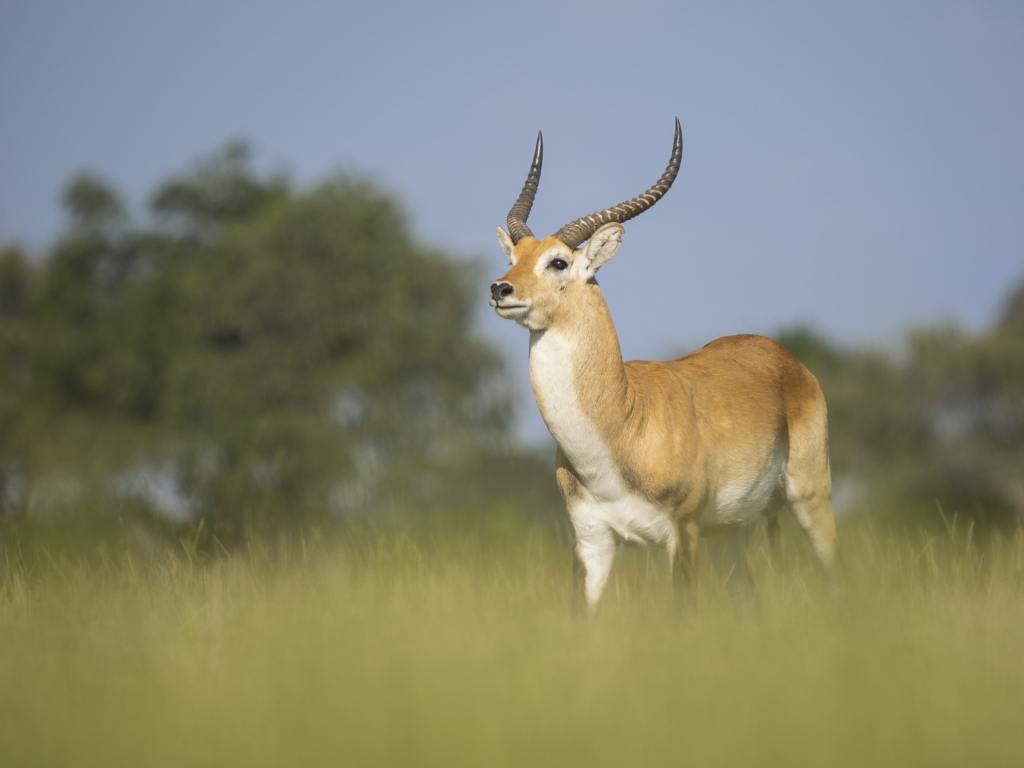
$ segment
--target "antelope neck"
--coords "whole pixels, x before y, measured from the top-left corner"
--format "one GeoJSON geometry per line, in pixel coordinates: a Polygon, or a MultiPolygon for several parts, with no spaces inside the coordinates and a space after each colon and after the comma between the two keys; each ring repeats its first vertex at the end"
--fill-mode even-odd
{"type": "Polygon", "coordinates": [[[548,428],[582,479],[600,494],[616,495],[618,484],[611,447],[626,418],[629,386],[615,329],[608,307],[598,286],[593,284],[585,287],[584,299],[570,320],[541,331],[531,331],[530,350],[530,373],[536,401],[548,428]]]}

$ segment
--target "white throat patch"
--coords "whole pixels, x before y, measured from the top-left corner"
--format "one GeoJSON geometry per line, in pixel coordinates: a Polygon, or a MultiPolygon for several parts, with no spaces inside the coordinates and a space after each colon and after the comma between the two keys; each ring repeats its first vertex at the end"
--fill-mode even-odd
{"type": "Polygon", "coordinates": [[[595,427],[582,411],[576,389],[576,374],[573,355],[575,345],[570,337],[561,332],[550,329],[543,331],[532,331],[530,339],[530,373],[535,395],[549,430],[569,460],[587,489],[597,500],[614,500],[624,495],[625,490],[620,480],[611,456],[595,427]]]}

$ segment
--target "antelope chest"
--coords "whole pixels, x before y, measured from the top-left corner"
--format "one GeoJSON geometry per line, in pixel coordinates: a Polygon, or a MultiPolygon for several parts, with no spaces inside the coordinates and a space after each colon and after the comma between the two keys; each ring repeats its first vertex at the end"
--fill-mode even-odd
{"type": "Polygon", "coordinates": [[[614,499],[597,499],[589,496],[573,504],[569,511],[574,528],[579,536],[586,538],[587,533],[610,529],[622,540],[655,545],[667,545],[676,539],[675,529],[671,516],[665,511],[634,495],[624,495],[614,499]]]}

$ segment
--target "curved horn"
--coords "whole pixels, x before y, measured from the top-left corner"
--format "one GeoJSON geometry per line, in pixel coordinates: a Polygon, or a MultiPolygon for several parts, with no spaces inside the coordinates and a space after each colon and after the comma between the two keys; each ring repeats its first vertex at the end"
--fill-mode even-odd
{"type": "Polygon", "coordinates": [[[539,131],[534,156],[527,179],[520,195],[507,216],[507,225],[513,244],[517,244],[523,237],[532,237],[533,235],[526,222],[532,207],[539,183],[543,159],[543,148],[542,135],[539,131]]]}
{"type": "Polygon", "coordinates": [[[591,237],[597,229],[605,224],[616,222],[621,223],[633,218],[651,207],[669,190],[677,175],[681,164],[682,146],[682,135],[678,116],[675,121],[675,133],[672,152],[669,164],[659,180],[643,194],[615,206],[576,220],[561,228],[554,236],[573,249],[591,237]]]}

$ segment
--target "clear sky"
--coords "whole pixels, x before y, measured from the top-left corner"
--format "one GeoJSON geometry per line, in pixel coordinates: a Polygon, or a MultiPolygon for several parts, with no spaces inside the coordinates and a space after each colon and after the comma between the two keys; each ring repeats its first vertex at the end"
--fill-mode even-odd
{"type": "Polygon", "coordinates": [[[732,332],[765,332],[803,321],[844,342],[892,342],[913,325],[950,317],[976,329],[991,321],[1003,296],[1024,274],[1024,2],[861,0],[857,2],[670,2],[658,0],[553,0],[515,3],[150,1],[24,2],[0,1],[0,239],[42,250],[60,227],[58,192],[72,173],[86,168],[104,175],[140,207],[156,182],[235,136],[251,139],[261,167],[290,170],[297,181],[310,182],[338,168],[368,174],[404,200],[419,235],[488,264],[480,285],[481,324],[508,353],[510,369],[524,392],[524,435],[544,434],[528,391],[526,331],[489,314],[485,288],[506,266],[493,236],[524,181],[538,128],[545,132],[545,169],[530,226],[541,237],[573,219],[633,196],[658,179],[670,153],[673,117],[680,116],[685,144],[682,170],[673,190],[653,209],[627,225],[622,250],[600,275],[627,358],[666,357],[732,332]]]}

